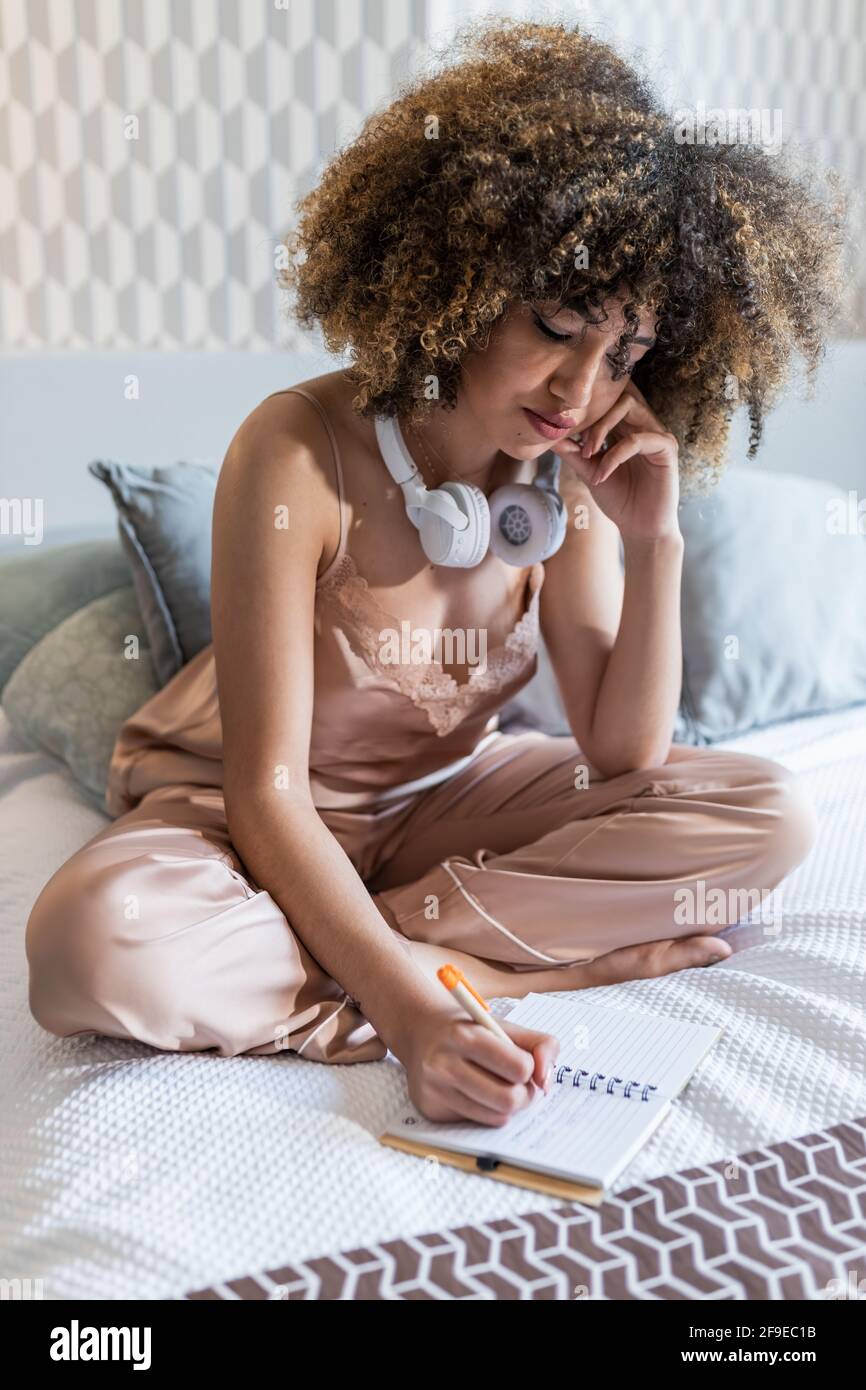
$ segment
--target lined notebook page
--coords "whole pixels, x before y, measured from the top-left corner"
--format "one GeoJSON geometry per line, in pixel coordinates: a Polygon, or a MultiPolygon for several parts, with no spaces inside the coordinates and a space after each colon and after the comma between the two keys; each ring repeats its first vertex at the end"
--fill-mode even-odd
{"type": "MultiPolygon", "coordinates": [[[[722,1031],[718,1026],[692,1023],[640,1012],[557,998],[546,994],[529,993],[507,1015],[508,1020],[525,1027],[555,1035],[561,1041],[557,1066],[569,1065],[604,1073],[608,1080],[597,1084],[606,1088],[611,1077],[623,1078],[614,1088],[619,1095],[630,1080],[654,1086],[657,1096],[674,1099],[722,1031]]],[[[587,1084],[587,1078],[580,1078],[580,1090],[587,1084]]]]}
{"type": "Polygon", "coordinates": [[[672,1101],[721,1032],[720,1028],[530,993],[510,1013],[507,1020],[557,1036],[561,1044],[548,1097],[539,1092],[529,1105],[500,1128],[471,1123],[459,1125],[429,1122],[412,1106],[386,1131],[461,1152],[498,1158],[551,1174],[608,1187],[665,1117],[672,1101]]]}

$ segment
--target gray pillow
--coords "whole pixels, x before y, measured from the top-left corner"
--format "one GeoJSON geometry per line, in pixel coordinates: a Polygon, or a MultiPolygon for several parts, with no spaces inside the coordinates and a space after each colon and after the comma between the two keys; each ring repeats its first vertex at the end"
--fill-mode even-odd
{"type": "MultiPolygon", "coordinates": [[[[866,701],[866,537],[858,533],[851,496],[832,484],[806,477],[731,467],[710,494],[682,501],[679,520],[685,542],[682,591],[683,685],[672,741],[706,745],[795,717],[821,713],[866,701]]],[[[542,641],[537,675],[501,712],[502,729],[538,728],[549,734],[570,733],[550,660],[542,641]]]]}
{"type": "Polygon", "coordinates": [[[697,741],[712,742],[795,717],[828,712],[866,701],[866,537],[856,529],[856,498],[826,480],[733,467],[708,496],[689,498],[681,506],[680,523],[685,539],[682,609],[684,668],[682,711],[692,724],[697,741]]]}
{"type": "Polygon", "coordinates": [[[159,689],[133,585],[128,583],[70,615],[32,647],[16,669],[3,691],[2,706],[14,729],[25,738],[63,760],[95,806],[109,815],[104,799],[109,764],[120,725],[159,689]]]}
{"type": "Polygon", "coordinates": [[[120,535],[127,553],[158,680],[162,686],[211,641],[210,587],[212,509],[219,467],[182,461],[147,469],[97,459],[88,465],[89,472],[108,486],[118,510],[120,535]]]}
{"type": "Polygon", "coordinates": [[[22,659],[33,646],[67,617],[96,598],[130,582],[129,563],[117,537],[111,537],[43,548],[27,547],[18,553],[0,558],[0,693],[22,659]]]}

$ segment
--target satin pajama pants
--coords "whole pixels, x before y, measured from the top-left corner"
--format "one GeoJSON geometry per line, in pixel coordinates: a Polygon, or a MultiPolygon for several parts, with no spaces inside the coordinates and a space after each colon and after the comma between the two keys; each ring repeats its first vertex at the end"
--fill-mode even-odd
{"type": "MultiPolygon", "coordinates": [[[[742,753],[674,744],[664,765],[604,779],[590,766],[573,739],[532,733],[502,734],[450,780],[375,810],[319,810],[401,942],[428,941],[519,970],[561,967],[626,945],[725,929],[684,918],[682,889],[699,904],[713,888],[767,894],[808,854],[817,830],[816,815],[796,776],[772,760],[742,753]],[[589,766],[589,785],[576,787],[576,769],[589,766]]],[[[388,1050],[348,993],[317,964],[276,902],[251,879],[230,842],[220,789],[172,784],[150,791],[134,809],[110,823],[56,871],[32,907],[26,930],[31,1012],[42,1026],[59,1037],[90,1032],[140,1040],[159,1049],[264,1054],[286,1051],[329,1063],[377,1060],[388,1050]]]]}

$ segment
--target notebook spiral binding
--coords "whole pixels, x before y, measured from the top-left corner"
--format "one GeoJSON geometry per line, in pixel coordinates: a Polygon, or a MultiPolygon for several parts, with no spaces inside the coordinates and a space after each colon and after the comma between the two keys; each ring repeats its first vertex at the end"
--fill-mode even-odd
{"type": "Polygon", "coordinates": [[[591,1074],[585,1069],[563,1065],[556,1068],[555,1081],[559,1084],[567,1084],[564,1079],[567,1072],[572,1074],[571,1086],[580,1088],[582,1078],[590,1077],[588,1087],[583,1088],[592,1091],[599,1091],[599,1082],[607,1080],[607,1084],[603,1089],[606,1094],[611,1095],[616,1094],[617,1084],[623,1088],[619,1094],[626,1099],[631,1099],[633,1092],[638,1091],[641,1101],[649,1102],[650,1094],[658,1089],[655,1085],[634,1080],[624,1082],[623,1078],[615,1076],[607,1077],[605,1073],[597,1072],[591,1074]]]}

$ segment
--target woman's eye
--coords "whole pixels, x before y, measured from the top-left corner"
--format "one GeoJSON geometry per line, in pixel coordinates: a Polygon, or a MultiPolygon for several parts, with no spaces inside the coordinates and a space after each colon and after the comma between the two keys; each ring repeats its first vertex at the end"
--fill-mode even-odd
{"type": "Polygon", "coordinates": [[[535,323],[539,330],[548,338],[560,342],[569,340],[572,335],[568,334],[558,334],[546,326],[537,315],[533,315],[535,323]]]}

